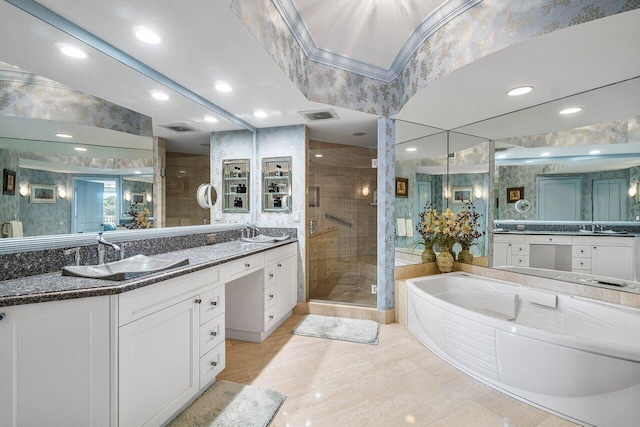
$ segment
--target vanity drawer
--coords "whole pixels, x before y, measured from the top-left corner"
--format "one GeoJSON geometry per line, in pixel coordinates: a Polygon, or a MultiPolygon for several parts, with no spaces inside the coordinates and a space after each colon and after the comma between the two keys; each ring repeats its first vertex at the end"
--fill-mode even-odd
{"type": "Polygon", "coordinates": [[[225,312],[225,286],[218,286],[211,290],[204,292],[200,295],[201,302],[199,310],[200,320],[200,324],[202,324],[225,312]]]}
{"type": "Polygon", "coordinates": [[[297,246],[295,243],[287,245],[270,250],[265,253],[265,263],[268,264],[280,259],[286,258],[292,255],[295,255],[297,246]]]}
{"type": "Polygon", "coordinates": [[[203,356],[225,340],[225,315],[223,313],[200,326],[199,336],[200,348],[200,356],[203,356]]]}
{"type": "Polygon", "coordinates": [[[224,281],[229,281],[262,268],[264,265],[264,258],[263,254],[255,254],[257,255],[248,256],[241,259],[223,265],[221,273],[222,273],[224,281]]]}
{"type": "Polygon", "coordinates": [[[529,256],[515,255],[513,255],[511,259],[511,265],[514,266],[523,266],[528,267],[529,265],[529,256]]]}
{"type": "Polygon", "coordinates": [[[217,346],[200,358],[200,388],[203,387],[214,379],[225,367],[226,362],[225,353],[225,343],[223,342],[217,346]]]}
{"type": "Polygon", "coordinates": [[[592,245],[574,245],[572,248],[572,256],[575,257],[591,257],[592,253],[592,245]]]}
{"type": "Polygon", "coordinates": [[[264,321],[263,332],[265,332],[271,328],[276,322],[276,305],[272,305],[272,306],[264,311],[264,321]]]}
{"type": "Polygon", "coordinates": [[[587,270],[591,271],[591,258],[574,257],[573,259],[572,257],[572,271],[581,270],[587,270]]]}
{"type": "Polygon", "coordinates": [[[527,255],[529,254],[529,244],[525,243],[513,243],[511,244],[512,250],[512,256],[516,256],[527,255]]]}
{"type": "Polygon", "coordinates": [[[264,309],[266,310],[273,306],[276,302],[276,286],[274,283],[274,285],[268,287],[268,288],[264,289],[264,309]]]}
{"type": "Polygon", "coordinates": [[[572,245],[572,236],[543,235],[531,235],[530,238],[530,244],[544,244],[565,245],[572,245]]]}
{"type": "Polygon", "coordinates": [[[264,287],[266,288],[276,283],[276,268],[277,270],[276,264],[270,264],[272,265],[267,265],[264,269],[264,287]]]}

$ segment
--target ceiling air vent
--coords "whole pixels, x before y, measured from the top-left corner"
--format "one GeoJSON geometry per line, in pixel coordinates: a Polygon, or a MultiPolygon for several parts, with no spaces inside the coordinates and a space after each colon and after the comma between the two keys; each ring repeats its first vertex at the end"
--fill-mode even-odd
{"type": "Polygon", "coordinates": [[[300,111],[299,114],[303,116],[309,122],[322,120],[339,119],[339,117],[336,112],[332,109],[323,109],[321,110],[316,110],[300,111]]]}
{"type": "Polygon", "coordinates": [[[178,132],[182,133],[183,132],[199,132],[200,130],[193,127],[185,123],[174,123],[176,124],[162,125],[159,126],[178,132]]]}

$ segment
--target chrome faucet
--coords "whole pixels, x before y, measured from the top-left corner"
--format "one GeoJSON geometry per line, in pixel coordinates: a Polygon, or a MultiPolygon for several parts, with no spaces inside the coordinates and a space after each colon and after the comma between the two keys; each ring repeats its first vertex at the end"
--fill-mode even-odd
{"type": "Polygon", "coordinates": [[[251,237],[255,237],[259,232],[260,230],[254,224],[248,223],[247,224],[247,229],[253,233],[251,234],[253,235],[249,236],[249,233],[246,234],[248,234],[247,237],[251,237]]]}
{"type": "Polygon", "coordinates": [[[98,256],[98,263],[99,265],[104,264],[105,245],[108,246],[112,247],[114,250],[119,251],[121,250],[120,246],[117,245],[113,243],[106,241],[102,236],[103,232],[99,232],[98,235],[98,244],[97,248],[98,256]]]}
{"type": "Polygon", "coordinates": [[[73,248],[69,248],[64,250],[63,253],[66,257],[67,256],[74,254],[74,264],[77,266],[81,265],[80,264],[80,254],[79,256],[80,247],[77,247],[73,248]]]}

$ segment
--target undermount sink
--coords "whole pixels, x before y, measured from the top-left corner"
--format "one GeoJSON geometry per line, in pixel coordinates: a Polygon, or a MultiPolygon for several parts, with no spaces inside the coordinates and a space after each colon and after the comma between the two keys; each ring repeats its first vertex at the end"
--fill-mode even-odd
{"type": "Polygon", "coordinates": [[[607,235],[624,234],[628,234],[628,232],[624,231],[604,230],[593,230],[595,231],[587,230],[579,230],[580,233],[591,234],[602,234],[607,235]]]}
{"type": "Polygon", "coordinates": [[[241,241],[245,242],[254,243],[273,243],[278,241],[282,241],[288,239],[289,237],[288,235],[284,236],[278,236],[278,237],[262,235],[263,234],[252,237],[243,237],[242,236],[241,241]]]}
{"type": "Polygon", "coordinates": [[[131,278],[189,264],[189,258],[176,261],[171,261],[163,260],[142,255],[136,255],[129,258],[100,265],[70,266],[63,267],[62,276],[70,276],[101,279],[119,281],[131,279],[131,278]]]}

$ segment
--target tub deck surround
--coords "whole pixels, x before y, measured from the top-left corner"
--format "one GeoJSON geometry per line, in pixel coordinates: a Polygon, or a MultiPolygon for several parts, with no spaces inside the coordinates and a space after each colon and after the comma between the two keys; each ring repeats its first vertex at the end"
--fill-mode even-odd
{"type": "Polygon", "coordinates": [[[640,416],[640,330],[640,309],[537,289],[466,273],[458,272],[449,274],[407,280],[407,328],[427,347],[439,356],[464,372],[507,394],[575,421],[589,425],[632,425],[640,416]]]}
{"type": "Polygon", "coordinates": [[[297,242],[294,237],[284,241],[270,244],[245,243],[238,240],[157,254],[153,257],[164,260],[173,261],[189,258],[189,265],[153,274],[146,275],[120,282],[115,282],[99,279],[92,279],[63,276],[60,271],[51,273],[8,280],[0,282],[0,307],[7,306],[104,295],[111,295],[118,294],[228,262],[250,255],[264,252],[277,247],[297,242]]]}

